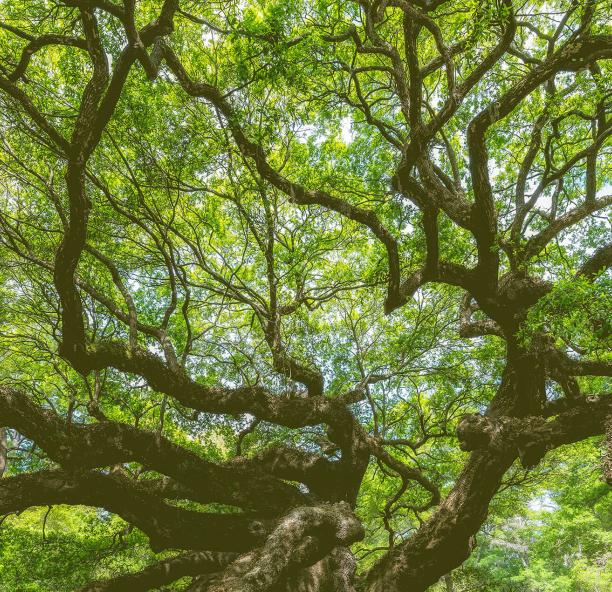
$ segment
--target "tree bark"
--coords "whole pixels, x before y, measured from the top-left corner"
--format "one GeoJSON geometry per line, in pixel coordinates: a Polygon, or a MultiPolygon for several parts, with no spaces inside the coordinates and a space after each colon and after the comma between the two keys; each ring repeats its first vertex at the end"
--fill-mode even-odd
{"type": "MultiPolygon", "coordinates": [[[[516,449],[502,451],[478,450],[473,452],[451,491],[431,517],[419,529],[415,535],[402,544],[395,547],[376,564],[367,575],[365,586],[366,592],[422,592],[467,559],[476,544],[475,536],[486,519],[490,502],[500,486],[504,475],[517,457],[516,449]]],[[[507,363],[500,385],[486,414],[494,418],[501,415],[524,416],[543,405],[544,394],[544,369],[538,355],[509,346],[507,363]]]]}
{"type": "Polygon", "coordinates": [[[7,467],[7,431],[5,427],[0,427],[0,478],[2,477],[7,467]]]}

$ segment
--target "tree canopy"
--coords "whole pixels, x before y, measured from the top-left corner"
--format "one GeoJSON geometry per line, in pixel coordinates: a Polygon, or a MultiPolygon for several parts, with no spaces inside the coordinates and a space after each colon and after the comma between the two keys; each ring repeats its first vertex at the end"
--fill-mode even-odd
{"type": "Polygon", "coordinates": [[[611,335],[612,71],[612,6],[608,0],[227,0],[0,0],[0,590],[255,592],[414,592],[437,589],[603,591],[611,584],[612,376],[611,335]]]}

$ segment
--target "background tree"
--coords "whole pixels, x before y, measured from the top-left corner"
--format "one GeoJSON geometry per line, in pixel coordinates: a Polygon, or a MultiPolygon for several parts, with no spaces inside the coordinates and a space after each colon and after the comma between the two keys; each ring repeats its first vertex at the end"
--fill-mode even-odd
{"type": "MultiPolygon", "coordinates": [[[[0,399],[0,512],[6,515],[38,506],[29,520],[61,525],[80,536],[72,564],[81,564],[80,583],[54,568],[50,549],[37,551],[60,588],[84,584],[83,590],[183,589],[193,591],[423,591],[468,559],[491,505],[499,522],[509,515],[502,503],[526,502],[517,485],[530,491],[563,490],[562,483],[529,484],[547,451],[605,433],[603,477],[611,483],[610,306],[610,137],[611,6],[605,0],[543,2],[365,1],[200,2],[183,0],[0,0],[1,226],[0,399]],[[97,563],[104,562],[108,580],[95,582],[97,563]],[[111,547],[101,545],[96,529],[114,536],[111,547]],[[64,505],[98,507],[69,514],[64,505]]],[[[524,554],[528,515],[500,544],[493,519],[484,526],[485,550],[499,544],[524,554]]],[[[33,541],[11,516],[2,539],[25,553],[33,541]]],[[[522,581],[544,581],[550,544],[541,565],[530,565],[522,581]]],[[[573,472],[554,458],[544,462],[554,476],[573,472]]],[[[579,558],[601,561],[604,539],[579,558]]],[[[471,559],[460,578],[478,577],[478,559],[471,559]]],[[[591,522],[588,528],[605,531],[609,524],[591,522]]]]}

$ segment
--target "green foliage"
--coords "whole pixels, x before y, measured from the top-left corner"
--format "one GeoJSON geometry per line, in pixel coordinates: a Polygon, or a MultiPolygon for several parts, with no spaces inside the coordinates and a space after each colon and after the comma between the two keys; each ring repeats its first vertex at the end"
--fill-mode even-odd
{"type": "Polygon", "coordinates": [[[577,351],[586,352],[594,356],[605,355],[609,352],[612,345],[612,278],[605,277],[595,284],[584,278],[575,278],[557,282],[552,290],[531,309],[523,332],[524,338],[544,331],[557,336],[559,342],[574,345],[577,351]]]}
{"type": "Polygon", "coordinates": [[[0,591],[5,592],[46,592],[72,590],[98,579],[103,579],[119,572],[137,570],[151,562],[155,555],[148,549],[146,538],[126,525],[123,521],[104,512],[80,507],[54,506],[50,508],[29,509],[18,516],[10,516],[4,519],[0,533],[0,591]]]}
{"type": "MultiPolygon", "coordinates": [[[[276,307],[280,340],[291,358],[322,369],[328,397],[336,397],[372,376],[366,399],[351,407],[368,434],[419,444],[389,446],[390,456],[423,471],[447,494],[468,457],[458,447],[455,429],[463,414],[485,411],[499,384],[506,354],[503,340],[490,335],[469,341],[457,334],[463,292],[454,285],[427,284],[390,316],[383,313],[389,271],[386,249],[366,227],[322,206],[298,207],[290,197],[262,179],[253,163],[237,149],[225,118],[205,101],[187,96],[166,69],[150,82],[138,63],[130,71],[115,110],[88,165],[87,193],[92,202],[85,249],[77,271],[90,341],[130,341],[161,357],[164,352],[155,329],[162,327],[186,373],[205,386],[264,385],[280,397],[298,396],[296,382],[276,371],[266,324],[276,307]],[[126,320],[131,303],[143,328],[134,337],[126,320]]],[[[272,167],[296,183],[326,191],[375,215],[397,239],[403,279],[424,265],[427,243],[422,214],[412,202],[391,189],[394,170],[402,158],[400,147],[411,134],[383,51],[359,52],[346,32],[352,25],[364,38],[365,16],[358,3],[323,0],[232,1],[220,3],[182,1],[170,42],[189,74],[222,90],[249,138],[261,145],[272,167]]],[[[235,458],[239,444],[247,457],[281,442],[337,459],[322,425],[295,430],[239,416],[196,413],[146,385],[142,379],[107,368],[82,377],[56,354],[62,331],[52,266],[68,213],[64,162],[15,101],[0,92],[0,382],[26,387],[34,402],[78,423],[90,423],[92,401],[108,419],[156,432],[214,463],[235,458]]],[[[598,478],[599,442],[560,450],[531,473],[514,468],[494,503],[473,557],[452,575],[457,591],[603,592],[612,588],[612,498],[598,478]]],[[[562,182],[546,188],[518,232],[518,252],[551,222],[583,204],[586,166],[579,154],[593,142],[591,116],[609,96],[610,61],[557,77],[558,94],[542,84],[487,134],[487,148],[498,224],[492,250],[501,256],[500,277],[510,271],[517,171],[527,151],[536,119],[546,113],[539,150],[527,189],[533,191],[543,171],[577,160],[562,182]]],[[[150,552],[145,535],[101,510],[53,505],[7,516],[0,525],[0,592],[69,592],[92,580],[136,571],[166,556],[150,552]]],[[[606,273],[594,280],[576,277],[576,270],[609,238],[610,220],[600,213],[565,228],[521,270],[555,284],[526,314],[518,336],[526,349],[546,332],[562,350],[609,362],[612,333],[612,279],[606,273]]],[[[474,197],[464,131],[473,117],[547,55],[559,14],[570,14],[557,41],[567,41],[591,2],[537,1],[514,3],[522,12],[512,51],[491,66],[428,148],[444,177],[462,185],[461,194],[471,207],[474,197]],[[529,52],[533,63],[524,63],[518,50],[529,52]]],[[[355,548],[361,573],[391,546],[405,541],[434,510],[413,511],[427,501],[429,493],[414,483],[391,504],[402,483],[397,474],[371,460],[356,505],[368,535],[355,548]]],[[[85,51],[50,44],[34,54],[19,88],[27,89],[33,103],[65,137],[70,137],[91,67],[85,51]]],[[[456,59],[457,76],[466,78],[498,42],[510,15],[505,2],[473,0],[444,2],[433,14],[444,40],[465,42],[456,59]]],[[[0,0],[0,21],[38,36],[53,33],[83,35],[76,10],[53,0],[0,0]]],[[[440,211],[437,226],[442,260],[459,265],[474,266],[478,252],[473,235],[440,211]]],[[[32,442],[11,431],[7,477],[55,466],[32,442]]],[[[400,12],[391,5],[376,25],[383,41],[404,57],[406,44],[400,12]]],[[[124,32],[114,17],[97,10],[107,59],[115,66],[125,45],[124,32]]],[[[28,40],[0,27],[0,73],[13,69],[28,40]]],[[[438,68],[423,80],[424,96],[439,110],[449,92],[448,81],[438,68]]],[[[609,135],[597,164],[597,196],[612,187],[609,135]]],[[[418,36],[418,62],[422,68],[440,55],[433,35],[423,26],[418,36]]],[[[592,33],[610,33],[610,3],[597,1],[592,33]]],[[[141,27],[158,16],[160,1],[138,0],[136,22],[141,27]]],[[[607,378],[580,377],[584,393],[610,390],[607,378]]],[[[125,463],[124,470],[136,480],[158,476],[135,463],[125,463]]],[[[211,504],[205,510],[234,513],[235,508],[211,504]]],[[[475,320],[488,318],[478,309],[475,320]]]]}
{"type": "MultiPolygon", "coordinates": [[[[452,577],[455,591],[460,592],[481,588],[496,592],[602,592],[612,587],[612,567],[609,560],[609,550],[612,544],[612,494],[593,467],[600,459],[599,441],[586,441],[572,449],[561,449],[523,483],[520,494],[515,490],[507,490],[497,499],[491,516],[478,536],[477,548],[465,564],[453,572],[452,577]]],[[[434,590],[445,590],[440,583],[434,590]]]]}

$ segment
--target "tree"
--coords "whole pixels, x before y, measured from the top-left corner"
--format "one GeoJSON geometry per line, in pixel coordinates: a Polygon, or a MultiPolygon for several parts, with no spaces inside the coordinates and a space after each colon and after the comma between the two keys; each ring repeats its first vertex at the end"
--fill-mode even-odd
{"type": "Polygon", "coordinates": [[[0,400],[0,513],[9,514],[36,506],[73,505],[103,508],[146,535],[159,560],[137,571],[86,585],[83,590],[147,590],[175,584],[191,591],[346,590],[423,591],[469,557],[493,497],[557,447],[608,433],[602,470],[610,484],[612,409],[606,378],[610,376],[610,229],[603,215],[611,202],[610,4],[602,0],[459,2],[443,0],[348,2],[293,0],[206,3],[184,0],[1,0],[2,197],[0,251],[2,281],[0,400]],[[370,561],[355,580],[355,544],[364,538],[370,561]]]}

